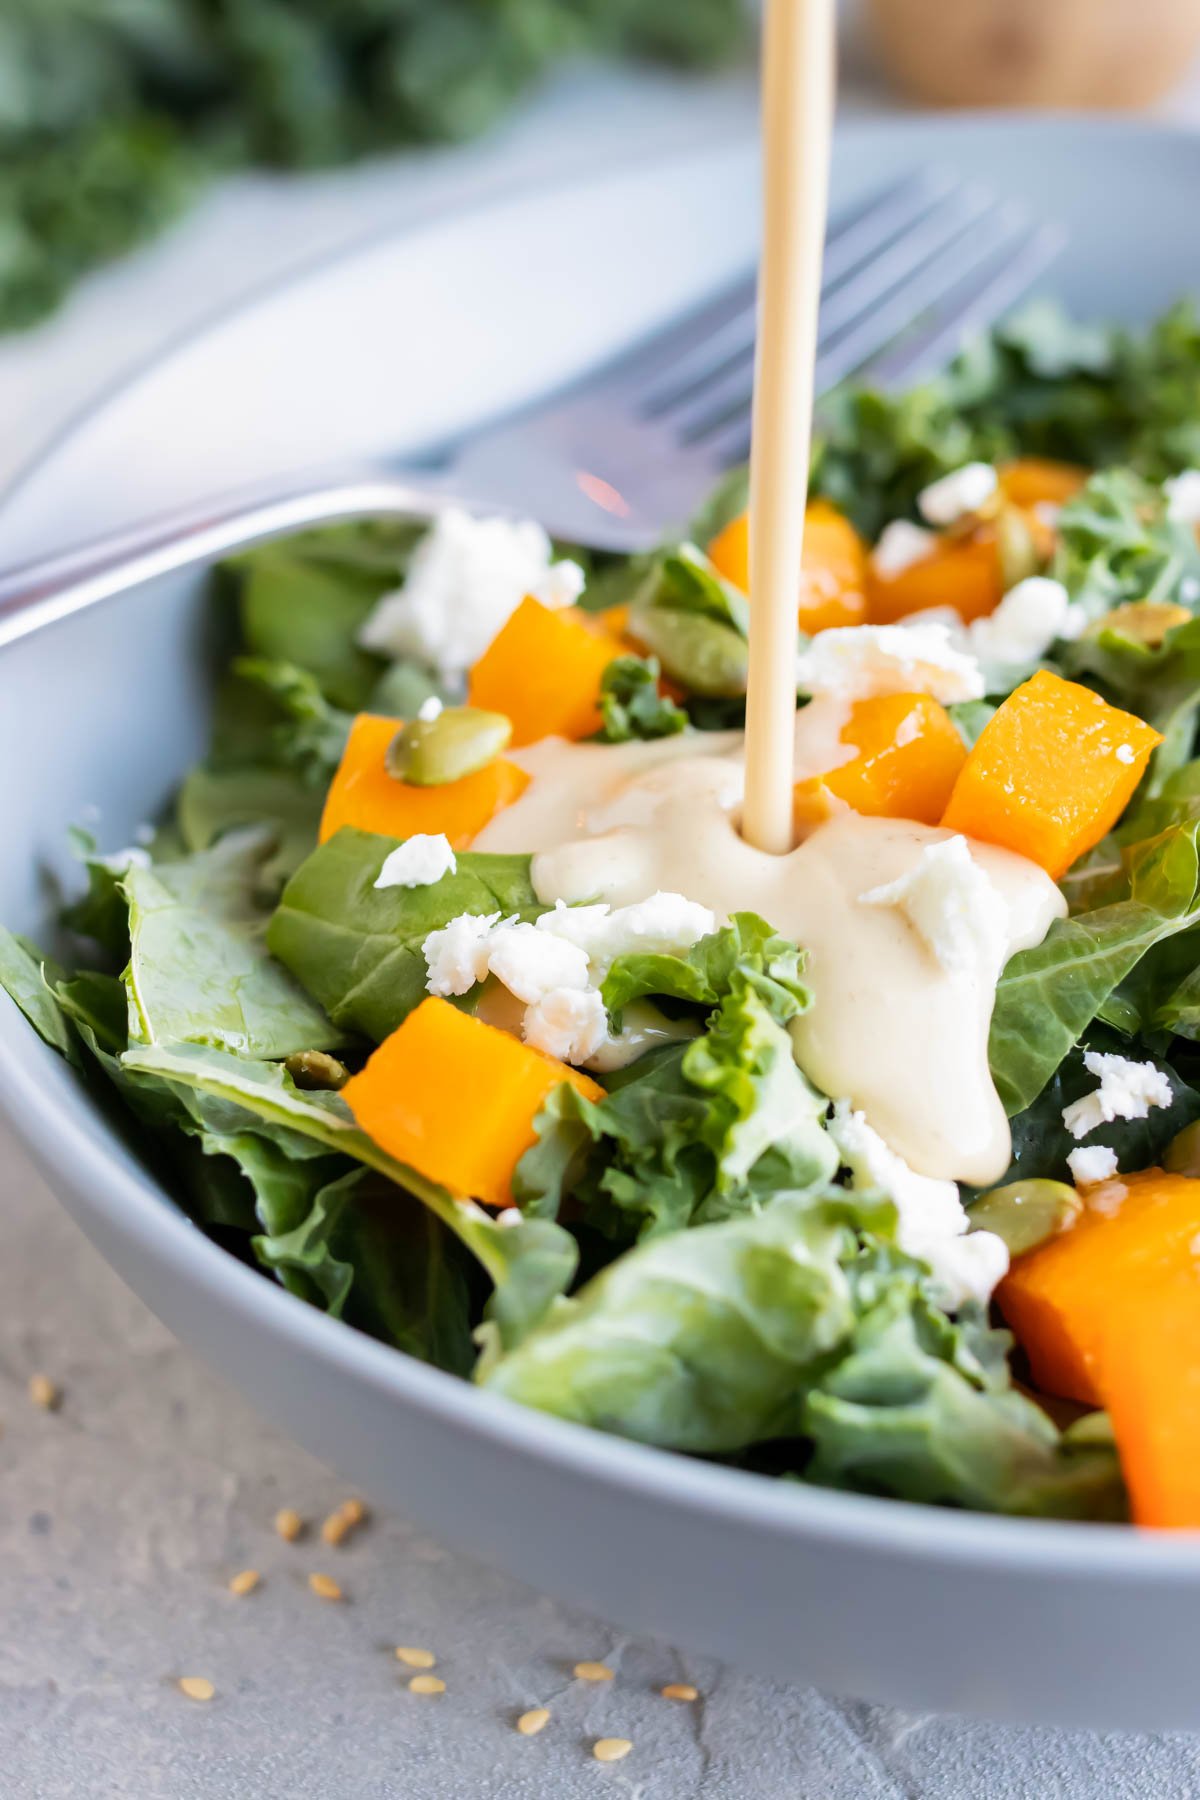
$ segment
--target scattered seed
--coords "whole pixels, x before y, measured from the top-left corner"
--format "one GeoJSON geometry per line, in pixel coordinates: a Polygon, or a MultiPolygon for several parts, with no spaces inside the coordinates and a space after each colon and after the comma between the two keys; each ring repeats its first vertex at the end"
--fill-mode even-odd
{"type": "Polygon", "coordinates": [[[407,1666],[417,1669],[429,1669],[436,1665],[436,1655],[427,1649],[404,1646],[398,1646],[395,1651],[396,1658],[407,1666]]]}
{"type": "Polygon", "coordinates": [[[362,1501],[357,1499],[350,1499],[341,1503],[324,1521],[321,1528],[321,1536],[326,1545],[339,1546],[349,1533],[363,1524],[367,1516],[366,1509],[362,1501]]]}
{"type": "Polygon", "coordinates": [[[574,1666],[573,1673],[575,1677],[586,1681],[597,1682],[606,1682],[614,1679],[614,1671],[604,1663],[593,1661],[581,1661],[574,1666]]]}
{"type": "Polygon", "coordinates": [[[30,1377],[28,1388],[29,1397],[32,1403],[48,1411],[56,1411],[60,1405],[62,1398],[61,1389],[44,1373],[37,1373],[30,1377]]]}
{"type": "Polygon", "coordinates": [[[516,1728],[520,1734],[527,1736],[533,1736],[542,1731],[549,1721],[551,1716],[549,1710],[545,1708],[533,1708],[520,1715],[516,1722],[516,1728]]]}
{"type": "Polygon", "coordinates": [[[279,1510],[275,1515],[274,1526],[278,1535],[287,1542],[295,1542],[304,1532],[304,1522],[298,1513],[288,1506],[279,1510]]]}
{"type": "Polygon", "coordinates": [[[446,1684],[441,1678],[434,1675],[424,1674],[419,1674],[412,1677],[408,1684],[409,1691],[421,1695],[437,1695],[445,1692],[446,1684]]]}
{"type": "Polygon", "coordinates": [[[198,1702],[207,1702],[213,1700],[215,1693],[215,1686],[208,1678],[197,1676],[180,1677],[177,1685],[182,1693],[191,1700],[198,1702]]]}
{"type": "Polygon", "coordinates": [[[333,1578],[324,1573],[314,1572],[308,1576],[308,1583],[312,1592],[319,1597],[328,1601],[341,1601],[344,1597],[342,1588],[333,1578]]]}
{"type": "Polygon", "coordinates": [[[228,1585],[229,1591],[238,1596],[243,1596],[249,1594],[259,1585],[261,1577],[258,1571],[253,1569],[245,1569],[232,1577],[228,1585]]]}
{"type": "Polygon", "coordinates": [[[596,1760],[607,1763],[621,1760],[631,1752],[633,1746],[630,1740],[622,1738],[601,1738],[593,1744],[593,1755],[596,1760]]]}
{"type": "Polygon", "coordinates": [[[323,1542],[332,1547],[339,1547],[351,1529],[349,1522],[340,1511],[335,1511],[323,1521],[320,1533],[323,1542]]]}
{"type": "Polygon", "coordinates": [[[698,1690],[690,1684],[682,1683],[673,1683],[665,1685],[661,1690],[662,1697],[669,1700],[681,1702],[693,1702],[699,1698],[698,1690]]]}

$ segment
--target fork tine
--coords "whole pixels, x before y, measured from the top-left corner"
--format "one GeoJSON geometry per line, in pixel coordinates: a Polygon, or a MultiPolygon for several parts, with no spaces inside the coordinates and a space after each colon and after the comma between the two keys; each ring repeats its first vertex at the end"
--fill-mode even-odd
{"type": "MultiPolygon", "coordinates": [[[[966,229],[995,206],[984,191],[973,188],[951,191],[920,220],[823,299],[819,330],[819,345],[827,346],[872,314],[926,266],[937,252],[961,242],[966,229]]],[[[708,374],[653,409],[673,425],[683,443],[702,442],[709,430],[726,419],[731,411],[748,403],[752,376],[753,339],[710,369],[708,374]]]]}
{"type": "MultiPolygon", "coordinates": [[[[874,386],[897,387],[943,366],[968,337],[1001,317],[1061,249],[1065,236],[1055,227],[1029,225],[1016,208],[1000,208],[1009,217],[999,236],[989,219],[986,243],[964,253],[963,243],[951,246],[921,273],[921,282],[907,286],[908,305],[887,308],[897,316],[887,337],[864,355],[851,354],[855,347],[844,340],[817,364],[818,392],[825,392],[850,375],[862,376],[874,386]],[[937,280],[951,254],[959,259],[955,279],[949,286],[937,280]],[[903,331],[905,325],[919,321],[923,310],[927,316],[916,334],[903,331]]],[[[750,402],[748,394],[744,403],[703,436],[703,445],[720,465],[729,466],[748,456],[750,436],[750,402]]],[[[856,338],[858,350],[871,341],[864,327],[875,323],[868,318],[856,338]]]]}
{"type": "Polygon", "coordinates": [[[946,306],[922,332],[902,339],[895,347],[871,364],[867,372],[872,384],[887,389],[907,384],[946,365],[969,337],[1002,316],[1062,250],[1066,235],[1059,227],[1045,225],[1031,229],[1024,242],[996,266],[986,269],[965,285],[965,291],[947,296],[946,306]]]}
{"type": "MultiPolygon", "coordinates": [[[[585,385],[640,387],[639,406],[650,417],[659,409],[657,395],[663,387],[684,389],[697,377],[685,367],[691,357],[708,367],[753,342],[756,299],[756,272],[751,272],[728,285],[680,320],[676,320],[585,379],[585,385]]],[[[905,230],[945,189],[949,178],[937,169],[922,169],[908,175],[835,220],[826,239],[825,284],[830,286],[877,248],[905,230]]]]}

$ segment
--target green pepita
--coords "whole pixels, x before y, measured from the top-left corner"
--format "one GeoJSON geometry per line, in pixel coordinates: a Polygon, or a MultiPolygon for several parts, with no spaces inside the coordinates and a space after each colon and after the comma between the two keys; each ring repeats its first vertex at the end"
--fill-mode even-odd
{"type": "Polygon", "coordinates": [[[997,549],[1003,588],[1006,592],[1019,582],[1037,573],[1041,565],[1033,533],[1023,512],[1016,506],[1002,506],[997,518],[997,549]]]}
{"type": "Polygon", "coordinates": [[[432,719],[417,718],[404,725],[392,740],[385,757],[386,770],[393,778],[421,786],[436,786],[454,782],[483,768],[507,747],[512,735],[512,722],[506,715],[467,706],[445,708],[432,719]]]}
{"type": "Polygon", "coordinates": [[[1169,1173],[1195,1178],[1200,1177],[1200,1120],[1185,1127],[1171,1140],[1163,1160],[1163,1166],[1169,1173]]]}
{"type": "Polygon", "coordinates": [[[339,1091],[350,1078],[350,1072],[340,1060],[326,1052],[311,1049],[294,1053],[285,1060],[285,1070],[298,1088],[308,1091],[339,1091]]]}
{"type": "Polygon", "coordinates": [[[649,607],[632,612],[629,627],[631,636],[657,656],[665,674],[694,694],[709,697],[727,698],[746,694],[748,670],[748,645],[742,636],[728,625],[721,624],[708,615],[658,607],[649,607]]]}
{"type": "Polygon", "coordinates": [[[1030,1179],[1009,1184],[982,1195],[968,1207],[972,1230],[988,1230],[1001,1237],[1013,1257],[1028,1253],[1072,1225],[1082,1211],[1082,1201],[1074,1188],[1064,1183],[1050,1180],[1030,1179]]]}

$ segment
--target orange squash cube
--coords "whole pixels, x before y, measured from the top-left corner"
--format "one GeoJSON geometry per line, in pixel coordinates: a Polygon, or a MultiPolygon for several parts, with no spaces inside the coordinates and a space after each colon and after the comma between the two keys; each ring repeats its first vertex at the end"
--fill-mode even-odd
{"type": "MultiPolygon", "coordinates": [[[[828,628],[859,625],[866,620],[867,557],[865,544],[849,520],[827,501],[813,500],[805,512],[799,621],[802,630],[811,635],[828,628]]],[[[708,555],[718,571],[744,593],[749,594],[749,515],[743,512],[730,521],[708,546],[708,555]]]]}
{"type": "Polygon", "coordinates": [[[469,673],[469,701],[472,706],[504,712],[513,720],[513,745],[524,746],[550,735],[579,740],[595,733],[601,725],[598,703],[601,680],[610,663],[624,652],[618,640],[576,608],[552,609],[527,596],[469,673]]]}
{"type": "Polygon", "coordinates": [[[832,770],[797,783],[794,790],[797,828],[811,827],[839,810],[839,802],[864,815],[910,819],[931,825],[939,823],[968,750],[946,709],[927,694],[899,694],[874,697],[853,703],[850,718],[840,733],[842,741],[853,745],[859,754],[832,770]]]}
{"type": "MultiPolygon", "coordinates": [[[[1108,1404],[1100,1357],[1107,1334],[1134,1288],[1151,1292],[1172,1270],[1195,1266],[1194,1242],[1200,1230],[1200,1180],[1152,1169],[1108,1181],[1083,1191],[1083,1208],[1072,1227],[1016,1260],[995,1294],[999,1308],[1027,1356],[1036,1385],[1043,1391],[1094,1405],[1108,1404]]],[[[1200,1303],[1200,1272],[1196,1272],[1197,1298],[1200,1303]]]]}
{"type": "Polygon", "coordinates": [[[1043,503],[1061,505],[1073,498],[1087,482],[1090,472],[1078,465],[1037,457],[1020,457],[1002,465],[998,471],[1000,490],[1006,500],[1023,508],[1031,508],[1043,503]]]}
{"type": "Polygon", "coordinates": [[[1002,598],[1004,589],[997,528],[990,520],[976,527],[968,536],[939,536],[926,555],[894,574],[882,574],[872,558],[868,563],[867,599],[870,622],[879,624],[892,623],[924,610],[945,607],[954,610],[965,623],[992,613],[1002,598]]]}
{"type": "Polygon", "coordinates": [[[564,1081],[595,1101],[604,1098],[604,1090],[589,1077],[435,996],[424,1000],[373,1053],[362,1071],[341,1089],[358,1125],[382,1150],[456,1194],[499,1209],[512,1205],[511,1180],[519,1159],[535,1140],[534,1119],[549,1094],[564,1081]]]}
{"type": "Polygon", "coordinates": [[[1166,1278],[1134,1284],[1114,1296],[1098,1359],[1098,1385],[1113,1426],[1134,1521],[1141,1526],[1200,1530],[1200,1271],[1193,1251],[1189,1251],[1185,1265],[1166,1278]]]}
{"type": "Polygon", "coordinates": [[[319,829],[319,841],[323,843],[345,824],[385,836],[403,838],[419,833],[444,833],[455,849],[465,848],[497,812],[519,797],[531,778],[516,765],[499,757],[470,775],[439,786],[419,786],[396,779],[388,773],[383,759],[401,724],[397,719],[362,713],[355,718],[342,760],[327,794],[319,829]]]}
{"type": "Polygon", "coordinates": [[[942,823],[954,831],[1011,849],[1037,863],[1056,879],[1110,830],[1125,809],[1162,735],[1136,716],[1111,706],[1093,691],[1041,669],[1003,702],[972,748],[955,783],[942,823]]]}

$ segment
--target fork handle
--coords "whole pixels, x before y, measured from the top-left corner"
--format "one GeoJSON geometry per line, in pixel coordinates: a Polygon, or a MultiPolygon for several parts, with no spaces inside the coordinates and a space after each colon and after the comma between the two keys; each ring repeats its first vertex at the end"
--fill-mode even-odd
{"type": "Polygon", "coordinates": [[[344,473],[340,478],[247,490],[216,497],[97,538],[75,548],[20,565],[0,574],[0,644],[119,592],[166,574],[211,561],[266,540],[316,526],[371,516],[429,518],[453,499],[434,479],[398,480],[375,471],[344,473]]]}

